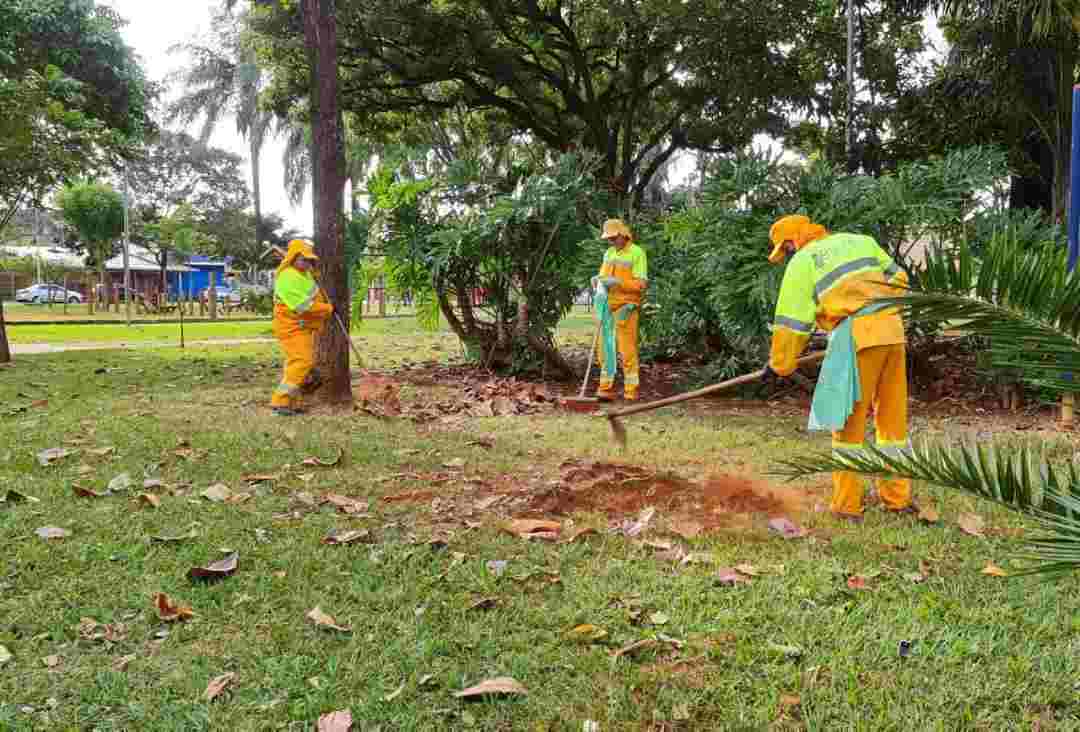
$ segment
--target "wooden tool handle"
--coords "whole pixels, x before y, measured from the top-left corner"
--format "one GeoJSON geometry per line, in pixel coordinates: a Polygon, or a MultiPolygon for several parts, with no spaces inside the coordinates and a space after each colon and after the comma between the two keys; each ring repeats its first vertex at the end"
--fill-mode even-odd
{"type": "MultiPolygon", "coordinates": [[[[764,369],[694,391],[606,413],[606,417],[623,417],[698,398],[757,381],[763,377],[764,369]]],[[[824,359],[826,353],[823,351],[800,358],[796,365],[803,366],[818,363],[824,359]]]]}

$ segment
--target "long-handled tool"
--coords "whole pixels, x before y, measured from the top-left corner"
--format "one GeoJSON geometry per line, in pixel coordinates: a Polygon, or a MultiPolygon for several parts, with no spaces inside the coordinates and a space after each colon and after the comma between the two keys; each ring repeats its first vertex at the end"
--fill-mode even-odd
{"type": "Polygon", "coordinates": [[[585,412],[592,411],[596,406],[600,400],[594,397],[586,397],[585,395],[592,366],[601,329],[601,325],[598,324],[591,347],[580,392],[577,397],[569,397],[562,400],[563,406],[574,411],[585,412]]]}
{"type": "MultiPolygon", "coordinates": [[[[627,435],[625,427],[619,420],[621,418],[724,391],[739,386],[759,381],[764,376],[764,369],[738,377],[707,387],[691,392],[609,412],[604,415],[608,420],[615,438],[623,449],[627,446],[627,435]]],[[[826,357],[823,351],[800,358],[796,365],[801,366],[818,363],[826,357]]]]}

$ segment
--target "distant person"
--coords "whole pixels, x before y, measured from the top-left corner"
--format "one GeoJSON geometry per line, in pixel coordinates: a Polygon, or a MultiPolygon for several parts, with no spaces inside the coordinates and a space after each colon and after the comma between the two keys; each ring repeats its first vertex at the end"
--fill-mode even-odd
{"type": "Polygon", "coordinates": [[[285,353],[285,364],[282,379],[273,392],[271,403],[275,416],[292,416],[299,413],[298,404],[302,391],[314,390],[321,380],[314,366],[315,335],[323,329],[326,321],[333,313],[333,307],[325,299],[312,274],[318,260],[311,242],[297,239],[290,242],[285,258],[277,269],[274,284],[274,312],[271,330],[285,353]]]}
{"type": "MultiPolygon", "coordinates": [[[[793,215],[780,218],[770,229],[771,250],[769,261],[777,265],[788,261],[776,309],[769,362],[765,368],[765,379],[790,376],[797,367],[796,361],[807,344],[815,326],[831,333],[829,351],[814,394],[811,429],[833,429],[833,451],[856,456],[863,450],[868,409],[874,405],[877,449],[898,454],[908,449],[908,393],[904,323],[896,309],[873,305],[872,300],[902,294],[899,289],[907,285],[907,276],[871,236],[830,232],[803,215],[793,215]]],[[[862,479],[852,472],[833,472],[832,514],[853,521],[862,521],[864,488],[862,479]]],[[[890,478],[878,481],[879,494],[887,510],[898,513],[915,513],[910,480],[890,478]]]]}
{"type": "MultiPolygon", "coordinates": [[[[604,222],[601,238],[612,243],[606,251],[599,273],[592,281],[594,292],[602,288],[607,297],[609,313],[600,315],[613,318],[616,346],[610,356],[615,360],[621,354],[624,374],[624,398],[629,401],[638,400],[640,382],[639,367],[638,332],[641,302],[648,283],[647,257],[645,251],[634,242],[630,228],[621,219],[610,219],[604,222]]],[[[604,402],[612,400],[617,363],[607,363],[605,354],[610,348],[598,348],[598,359],[601,366],[601,375],[596,397],[604,402]]]]}

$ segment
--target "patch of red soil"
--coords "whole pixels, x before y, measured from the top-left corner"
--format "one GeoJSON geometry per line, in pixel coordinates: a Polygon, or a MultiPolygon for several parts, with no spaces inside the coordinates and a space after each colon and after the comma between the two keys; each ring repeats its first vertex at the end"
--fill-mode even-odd
{"type": "Polygon", "coordinates": [[[601,463],[579,464],[564,464],[563,481],[550,491],[532,497],[529,503],[530,511],[553,515],[566,515],[575,512],[600,512],[612,518],[633,516],[646,507],[653,506],[669,518],[686,518],[700,523],[705,530],[735,524],[739,516],[758,514],[767,516],[794,515],[807,509],[810,497],[793,489],[770,486],[736,476],[717,476],[698,483],[669,473],[653,473],[641,467],[601,463]]]}

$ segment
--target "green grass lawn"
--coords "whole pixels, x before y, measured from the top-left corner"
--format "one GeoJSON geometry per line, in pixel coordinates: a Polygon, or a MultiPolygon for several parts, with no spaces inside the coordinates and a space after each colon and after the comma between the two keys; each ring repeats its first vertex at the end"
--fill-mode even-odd
{"type": "MultiPolygon", "coordinates": [[[[804,434],[805,416],[736,414],[731,410],[667,410],[629,420],[631,450],[616,451],[604,420],[550,411],[526,416],[412,421],[322,410],[291,421],[272,418],[265,405],[281,364],[271,344],[238,347],[71,353],[26,357],[0,372],[0,403],[12,412],[0,421],[0,496],[13,489],[38,501],[0,503],[0,647],[0,730],[311,730],[320,714],[350,708],[358,730],[580,730],[591,719],[603,730],[676,729],[1076,729],[1079,723],[1080,595],[1075,578],[1050,585],[983,575],[988,561],[1007,568],[1017,547],[1012,517],[966,497],[919,487],[919,498],[942,513],[938,527],[869,510],[867,524],[851,527],[813,509],[824,498],[825,480],[798,486],[806,510],[785,514],[812,533],[787,541],[766,529],[769,512],[742,515],[725,530],[684,540],[668,532],[676,506],[659,509],[653,527],[635,540],[612,532],[599,513],[548,514],[569,530],[594,526],[600,533],[572,543],[525,541],[500,530],[527,503],[560,496],[564,460],[614,462],[685,481],[726,474],[766,481],[775,460],[828,444],[804,434]],[[528,689],[528,696],[467,702],[453,694],[490,677],[511,676],[528,689]],[[220,559],[227,550],[240,553],[236,575],[210,585],[188,580],[187,570],[220,559]],[[161,621],[151,602],[158,592],[191,606],[195,617],[181,624],[161,621]],[[326,492],[369,502],[367,510],[351,516],[309,503],[326,492]],[[126,472],[134,488],[104,498],[78,498],[74,484],[99,491],[126,472]],[[751,563],[757,574],[734,588],[718,582],[718,567],[751,563]],[[241,503],[213,503],[200,495],[218,482],[251,496],[241,503]],[[679,545],[701,560],[679,566],[641,540],[679,545]],[[367,529],[368,541],[339,547],[321,542],[330,530],[367,529]],[[974,510],[986,519],[987,536],[968,536],[957,528],[957,517],[974,510]],[[319,630],[304,616],[317,606],[352,631],[319,630]],[[228,672],[237,675],[219,699],[205,701],[207,683],[228,672]],[[80,451],[44,468],[35,455],[54,446],[80,451]],[[34,534],[39,527],[63,527],[70,536],[49,543],[34,534]],[[568,632],[584,623],[603,631],[593,642],[568,632]],[[341,452],[342,461],[331,468],[303,462],[341,452]],[[411,490],[431,493],[421,501],[382,500],[411,490]],[[489,506],[484,484],[504,490],[506,499],[489,506]],[[177,543],[153,542],[151,536],[193,534],[177,543]],[[249,485],[248,474],[272,475],[273,481],[249,485]],[[157,509],[136,496],[144,491],[159,497],[157,509]],[[849,587],[850,576],[866,577],[866,590],[849,587]],[[635,653],[615,653],[637,641],[649,641],[635,653]],[[901,640],[912,643],[909,657],[897,652],[901,640]],[[488,567],[492,560],[507,562],[501,574],[488,567]]],[[[452,337],[369,320],[359,334],[371,368],[421,360],[453,360],[460,351],[452,337]]],[[[403,386],[402,401],[420,408],[463,396],[456,384],[403,386]]],[[[588,319],[581,318],[565,337],[588,338],[588,319]]]]}
{"type": "MultiPolygon", "coordinates": [[[[174,320],[168,323],[127,325],[97,324],[71,324],[49,325],[23,324],[7,329],[9,341],[15,344],[116,344],[179,345],[180,323],[174,320]]],[[[271,336],[270,322],[236,322],[224,321],[216,323],[185,323],[184,331],[186,341],[221,339],[262,338],[271,336]]],[[[361,338],[369,334],[380,336],[390,334],[418,334],[422,332],[414,318],[386,318],[368,317],[354,326],[354,337],[361,338]]],[[[563,321],[559,332],[566,334],[571,341],[579,340],[580,334],[594,328],[594,320],[581,309],[577,309],[563,321]]],[[[438,333],[444,335],[450,332],[443,326],[438,333]]]]}

